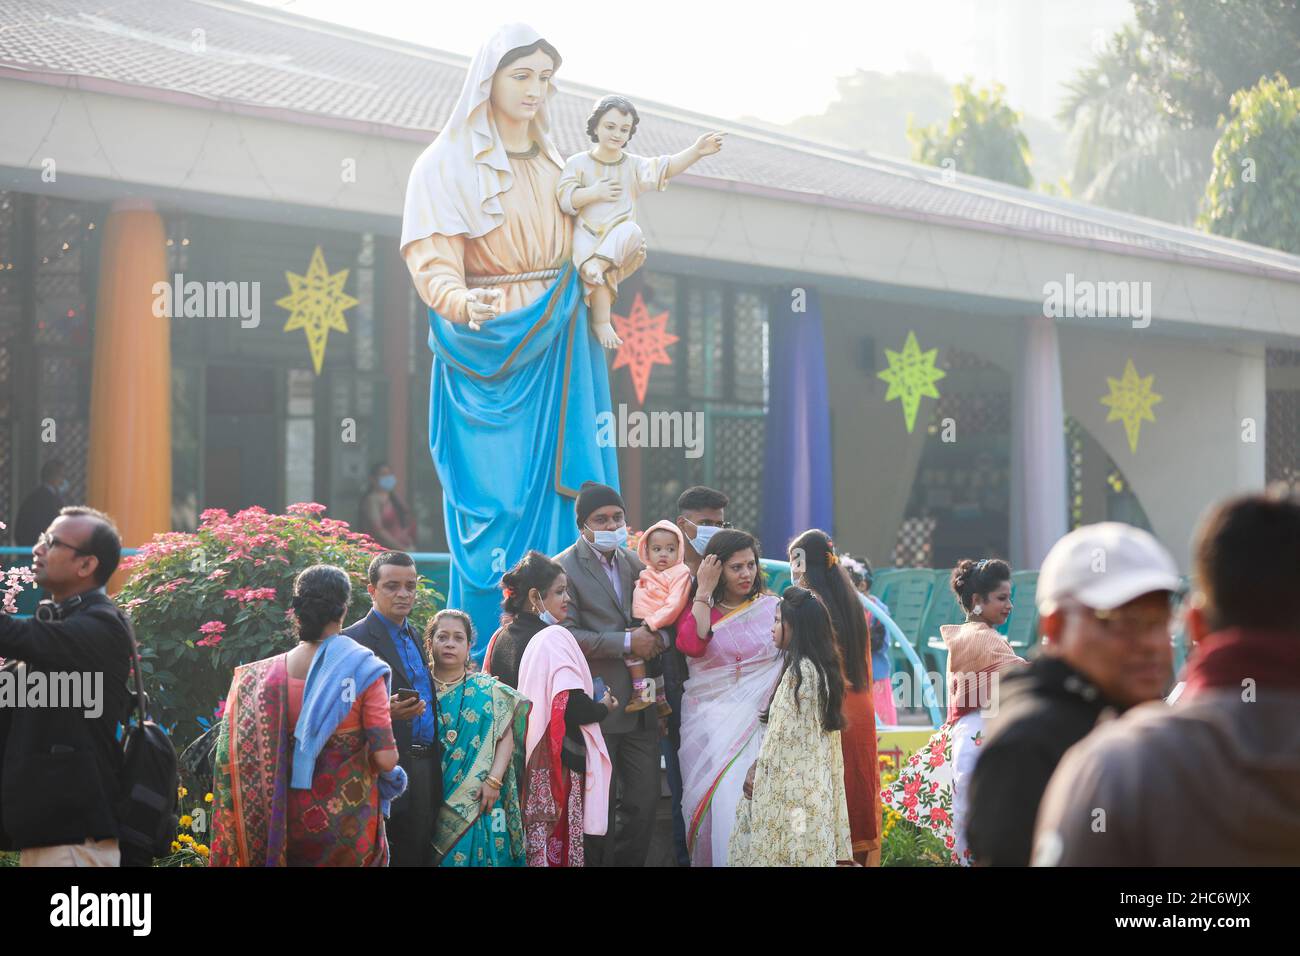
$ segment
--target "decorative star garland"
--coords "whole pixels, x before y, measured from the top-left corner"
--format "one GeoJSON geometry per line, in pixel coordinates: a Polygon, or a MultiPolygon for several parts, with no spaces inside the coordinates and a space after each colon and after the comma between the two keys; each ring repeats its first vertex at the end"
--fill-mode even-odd
{"type": "Polygon", "coordinates": [[[347,268],[331,275],[326,265],[322,249],[318,244],[313,253],[306,274],[300,275],[285,271],[291,294],[278,299],[276,303],[291,313],[283,332],[301,329],[305,332],[316,375],[320,374],[326,349],[329,330],[335,330],[345,334],[349,332],[344,315],[344,311],[358,304],[358,300],[343,291],[349,272],[347,268]]]}
{"type": "Polygon", "coordinates": [[[935,367],[937,348],[922,352],[919,346],[914,332],[910,331],[901,352],[885,349],[889,368],[878,373],[878,377],[890,384],[884,401],[901,399],[907,432],[912,434],[922,396],[938,399],[940,394],[933,384],[946,376],[946,372],[935,367]]]}
{"type": "Polygon", "coordinates": [[[1152,390],[1154,375],[1139,377],[1132,359],[1128,359],[1121,379],[1107,377],[1110,393],[1100,399],[1101,404],[1108,406],[1110,410],[1105,422],[1123,421],[1131,453],[1136,453],[1139,439],[1141,421],[1146,420],[1153,424],[1156,420],[1151,408],[1163,398],[1152,390]]]}
{"type": "Polygon", "coordinates": [[[622,342],[613,364],[614,371],[623,366],[628,366],[639,405],[643,404],[650,375],[655,364],[672,365],[672,361],[665,348],[678,341],[678,337],[666,331],[669,314],[666,310],[651,317],[641,295],[638,291],[628,317],[612,314],[611,319],[622,342]]]}

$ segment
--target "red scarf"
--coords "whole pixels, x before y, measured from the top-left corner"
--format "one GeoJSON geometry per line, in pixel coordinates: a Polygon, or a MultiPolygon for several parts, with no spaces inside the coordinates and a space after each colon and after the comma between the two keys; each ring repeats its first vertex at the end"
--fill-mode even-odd
{"type": "Polygon", "coordinates": [[[1196,644],[1189,661],[1185,688],[1182,697],[1188,698],[1208,689],[1231,687],[1240,689],[1242,680],[1248,677],[1253,679],[1257,685],[1273,689],[1300,690],[1300,633],[1256,631],[1239,628],[1230,628],[1208,635],[1196,644]]]}

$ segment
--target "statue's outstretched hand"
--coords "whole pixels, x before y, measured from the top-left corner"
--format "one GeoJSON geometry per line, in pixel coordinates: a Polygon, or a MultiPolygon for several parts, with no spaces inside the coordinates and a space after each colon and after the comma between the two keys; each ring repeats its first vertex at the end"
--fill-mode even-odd
{"type": "Polygon", "coordinates": [[[694,145],[695,150],[699,156],[706,156],[718,153],[722,147],[724,133],[715,131],[701,135],[694,145]]]}
{"type": "Polygon", "coordinates": [[[497,317],[500,313],[504,297],[503,290],[492,288],[475,288],[468,291],[465,308],[468,327],[474,331],[479,331],[483,323],[497,317]]]}

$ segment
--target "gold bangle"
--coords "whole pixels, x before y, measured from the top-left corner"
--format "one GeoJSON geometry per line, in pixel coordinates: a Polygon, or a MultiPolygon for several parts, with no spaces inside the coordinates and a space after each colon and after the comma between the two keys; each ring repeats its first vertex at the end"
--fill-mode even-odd
{"type": "Polygon", "coordinates": [[[497,778],[490,774],[485,776],[485,783],[489,784],[499,790],[503,789],[503,782],[497,778]]]}

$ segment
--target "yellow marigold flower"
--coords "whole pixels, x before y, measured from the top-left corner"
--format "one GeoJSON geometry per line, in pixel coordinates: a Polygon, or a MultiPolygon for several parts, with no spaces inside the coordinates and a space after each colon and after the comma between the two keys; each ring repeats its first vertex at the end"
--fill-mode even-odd
{"type": "Polygon", "coordinates": [[[181,844],[174,840],[171,844],[171,850],[173,853],[181,851],[181,844]]]}
{"type": "Polygon", "coordinates": [[[193,821],[192,817],[187,814],[181,816],[179,819],[179,825],[182,827],[188,828],[192,825],[193,821]]]}
{"type": "Polygon", "coordinates": [[[191,835],[187,834],[182,834],[177,837],[178,841],[184,844],[189,845],[195,843],[194,839],[191,835]]]}
{"type": "Polygon", "coordinates": [[[205,858],[209,856],[210,851],[208,846],[200,844],[194,848],[199,855],[205,858]]]}
{"type": "Polygon", "coordinates": [[[182,798],[188,795],[188,789],[182,786],[178,786],[178,798],[182,798]]]}
{"type": "Polygon", "coordinates": [[[207,804],[213,802],[214,797],[213,793],[210,792],[205,795],[204,800],[207,804]]]}

